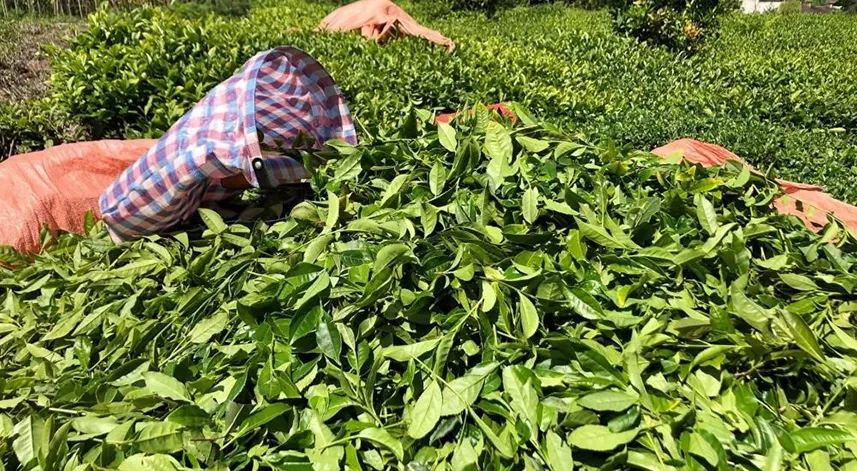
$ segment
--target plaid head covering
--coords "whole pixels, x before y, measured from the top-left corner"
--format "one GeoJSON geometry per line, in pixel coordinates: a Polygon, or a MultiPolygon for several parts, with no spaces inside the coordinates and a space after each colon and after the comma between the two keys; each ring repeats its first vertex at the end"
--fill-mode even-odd
{"type": "Polygon", "coordinates": [[[251,164],[256,159],[262,159],[272,180],[277,184],[294,183],[309,177],[301,163],[288,156],[261,152],[259,139],[269,148],[289,149],[301,133],[313,139],[316,149],[329,139],[340,139],[356,145],[356,133],[344,98],[331,77],[315,59],[297,48],[281,47],[260,53],[247,61],[235,75],[218,85],[167,131],[165,135],[107,188],[99,200],[101,215],[113,239],[117,242],[163,230],[189,219],[200,206],[234,196],[238,192],[224,187],[220,180],[240,174],[255,188],[261,186],[251,164]]]}

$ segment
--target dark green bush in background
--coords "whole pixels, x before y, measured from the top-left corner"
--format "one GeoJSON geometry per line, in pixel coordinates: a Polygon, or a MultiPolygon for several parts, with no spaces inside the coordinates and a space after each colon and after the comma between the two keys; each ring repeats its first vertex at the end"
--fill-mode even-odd
{"type": "Polygon", "coordinates": [[[244,16],[248,14],[252,6],[252,0],[177,0],[172,3],[171,8],[179,12],[184,16],[189,17],[202,17],[208,14],[214,14],[235,17],[244,16]]]}
{"type": "Polygon", "coordinates": [[[84,140],[89,137],[85,129],[63,111],[56,109],[51,109],[47,102],[35,100],[29,103],[0,103],[0,161],[11,155],[42,149],[47,146],[60,143],[84,140]]]}
{"type": "Polygon", "coordinates": [[[734,8],[734,2],[718,0],[611,0],[611,10],[615,27],[618,31],[650,44],[666,46],[674,50],[692,52],[699,48],[706,39],[716,35],[721,16],[734,8]]]}
{"type": "Polygon", "coordinates": [[[839,0],[834,4],[841,8],[845,12],[851,14],[857,13],[857,0],[839,0]]]}
{"type": "Polygon", "coordinates": [[[781,4],[778,9],[778,12],[782,14],[798,14],[802,12],[802,0],[787,0],[781,4]]]}
{"type": "Polygon", "coordinates": [[[419,2],[420,7],[432,11],[479,11],[492,15],[504,9],[515,7],[528,6],[547,4],[557,4],[593,10],[607,7],[610,0],[423,0],[419,2]]]}
{"type": "Polygon", "coordinates": [[[87,127],[94,138],[160,134],[185,113],[189,105],[196,102],[212,87],[230,75],[239,64],[264,47],[251,38],[250,31],[217,16],[206,17],[205,21],[177,12],[155,8],[141,8],[125,14],[103,9],[89,17],[89,28],[77,35],[70,49],[55,49],[49,99],[56,107],[66,110],[87,127]]]}

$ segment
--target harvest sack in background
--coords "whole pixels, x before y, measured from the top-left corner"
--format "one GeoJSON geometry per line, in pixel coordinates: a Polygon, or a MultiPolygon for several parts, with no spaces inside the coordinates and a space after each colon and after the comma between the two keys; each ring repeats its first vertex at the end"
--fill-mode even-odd
{"type": "MultiPolygon", "coordinates": [[[[792,215],[801,219],[808,228],[816,232],[820,231],[828,222],[827,217],[829,213],[841,221],[852,231],[857,233],[857,207],[848,204],[838,200],[823,191],[822,187],[776,179],[784,194],[776,199],[773,204],[774,208],[781,214],[792,215]]],[[[736,160],[748,166],[750,170],[757,174],[762,175],[741,158],[723,147],[690,139],[680,139],[651,151],[663,159],[679,151],[685,160],[708,167],[725,164],[729,160],[736,160]]]]}
{"type": "Polygon", "coordinates": [[[141,140],[119,141],[111,140],[61,145],[37,152],[13,156],[0,164],[0,227],[0,246],[9,245],[21,252],[38,252],[40,248],[40,231],[45,224],[55,235],[58,230],[82,233],[85,213],[91,210],[96,217],[100,216],[98,201],[101,194],[119,174],[132,164],[157,141],[145,139],[141,140]]]}
{"type": "Polygon", "coordinates": [[[360,0],[337,9],[323,19],[318,26],[318,30],[340,32],[356,30],[360,30],[363,37],[383,42],[391,38],[406,35],[419,37],[446,47],[450,51],[454,50],[455,46],[454,42],[440,33],[420,25],[417,21],[401,8],[390,0],[360,0]]]}
{"type": "Polygon", "coordinates": [[[260,145],[283,151],[291,148],[299,136],[310,138],[316,148],[332,138],[356,144],[356,133],[344,98],[331,77],[315,59],[295,48],[282,47],[263,52],[248,60],[236,74],[213,89],[169,130],[153,147],[122,173],[100,198],[102,217],[113,239],[117,242],[167,229],[190,218],[200,206],[232,197],[241,190],[227,189],[222,183],[223,179],[241,175],[254,187],[261,187],[252,163],[259,158],[264,163],[271,181],[277,184],[295,183],[309,176],[301,163],[285,155],[263,153],[260,145]]]}

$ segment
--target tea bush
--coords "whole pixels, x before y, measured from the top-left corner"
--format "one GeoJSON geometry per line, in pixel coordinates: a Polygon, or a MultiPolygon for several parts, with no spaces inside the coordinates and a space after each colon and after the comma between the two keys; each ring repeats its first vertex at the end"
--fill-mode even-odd
{"type": "Polygon", "coordinates": [[[84,122],[95,137],[159,136],[212,86],[231,75],[246,59],[262,49],[292,43],[316,56],[338,81],[363,129],[363,136],[379,135],[411,105],[448,110],[476,102],[520,101],[555,124],[608,136],[637,146],[650,148],[680,137],[694,137],[722,144],[777,175],[825,185],[836,195],[857,202],[857,179],[854,156],[857,115],[857,61],[846,60],[857,55],[857,25],[844,16],[730,16],[724,21],[722,33],[704,52],[687,59],[613,35],[608,14],[547,5],[505,10],[492,19],[477,13],[459,12],[432,20],[420,16],[425,7],[404,3],[419,18],[458,42],[454,54],[416,39],[396,41],[381,47],[354,34],[314,34],[310,29],[336,5],[288,0],[255,7],[248,18],[211,17],[202,22],[151,7],[127,13],[98,11],[68,49],[54,51],[50,104],[84,122]]]}
{"type": "Polygon", "coordinates": [[[0,103],[0,161],[12,155],[38,150],[60,143],[84,140],[89,138],[87,131],[63,111],[50,108],[44,101],[34,100],[26,103],[0,103]]]}
{"type": "Polygon", "coordinates": [[[857,13],[857,0],[839,0],[834,4],[839,7],[840,7],[843,12],[851,14],[857,13]]]}
{"type": "Polygon", "coordinates": [[[252,6],[251,0],[176,0],[170,5],[173,9],[178,11],[185,16],[197,17],[201,17],[211,13],[219,15],[239,17],[248,14],[252,6]]]}
{"type": "Polygon", "coordinates": [[[778,9],[779,14],[798,14],[802,12],[802,8],[803,0],[787,0],[782,3],[778,9]]]}
{"type": "Polygon", "coordinates": [[[619,32],[629,35],[643,42],[658,45],[685,52],[694,52],[708,39],[717,34],[720,17],[732,8],[732,3],[719,0],[612,0],[611,9],[614,25],[619,32]]]}

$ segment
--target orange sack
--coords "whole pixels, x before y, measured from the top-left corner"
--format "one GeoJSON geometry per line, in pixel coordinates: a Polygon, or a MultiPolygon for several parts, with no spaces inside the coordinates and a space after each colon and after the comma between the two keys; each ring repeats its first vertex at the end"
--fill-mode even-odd
{"type": "Polygon", "coordinates": [[[449,51],[455,50],[455,43],[440,33],[422,26],[400,7],[389,0],[360,0],[337,9],[321,20],[317,29],[338,32],[351,31],[359,29],[363,37],[383,42],[394,36],[406,35],[420,37],[434,43],[447,47],[449,51]]]}
{"type": "MultiPolygon", "coordinates": [[[[791,215],[800,218],[809,229],[818,232],[828,223],[827,215],[831,214],[853,232],[857,232],[857,207],[838,200],[823,191],[822,187],[776,179],[785,195],[779,197],[773,202],[773,206],[780,214],[791,215]]],[[[660,157],[665,158],[676,153],[681,153],[685,160],[708,167],[725,164],[729,160],[736,160],[748,166],[750,170],[759,175],[763,175],[737,155],[722,147],[690,139],[680,139],[651,151],[660,157]]]]}
{"type": "Polygon", "coordinates": [[[34,253],[40,250],[40,229],[46,224],[56,235],[57,230],[81,233],[86,212],[91,211],[100,218],[98,199],[103,191],[127,168],[152,146],[157,141],[144,139],[126,141],[110,140],[61,145],[46,150],[13,156],[0,164],[0,246],[8,245],[23,253],[34,253]]]}

